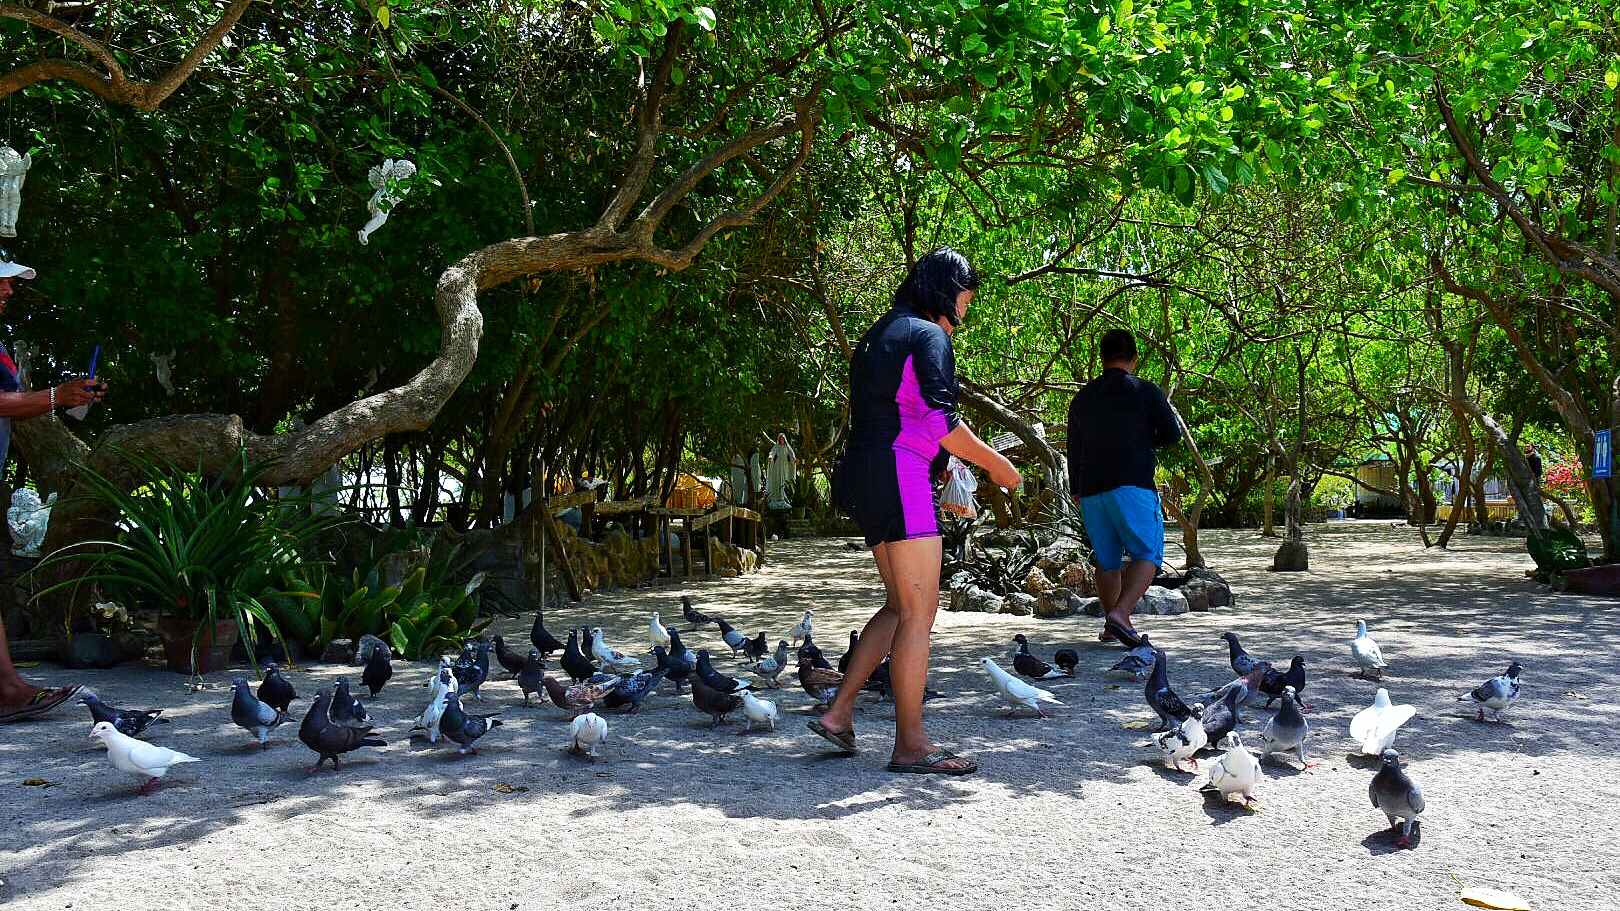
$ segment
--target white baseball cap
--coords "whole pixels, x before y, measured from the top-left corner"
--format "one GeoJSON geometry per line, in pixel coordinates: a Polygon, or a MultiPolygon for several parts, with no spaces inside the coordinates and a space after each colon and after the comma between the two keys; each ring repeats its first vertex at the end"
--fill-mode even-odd
{"type": "Polygon", "coordinates": [[[14,261],[10,252],[0,248],[0,279],[8,278],[33,279],[38,275],[34,269],[23,264],[14,261]]]}

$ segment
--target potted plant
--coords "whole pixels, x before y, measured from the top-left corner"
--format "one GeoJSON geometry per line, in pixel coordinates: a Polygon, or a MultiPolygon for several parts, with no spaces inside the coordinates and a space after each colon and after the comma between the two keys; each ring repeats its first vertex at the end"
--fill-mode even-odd
{"type": "Polygon", "coordinates": [[[256,485],[271,464],[249,464],[242,450],[216,479],[130,453],[118,453],[138,469],[144,482],[132,492],[85,465],[78,470],[91,495],[118,513],[118,534],[107,540],[82,542],[52,554],[44,563],[89,561],[88,572],[52,588],[92,581],[123,603],[148,605],[160,612],[159,628],[171,670],[198,675],[225,666],[238,636],[246,640],[252,657],[260,624],[278,641],[282,636],[263,600],[274,594],[287,571],[305,561],[301,554],[314,536],[343,520],[308,509],[304,498],[276,499],[256,485]]]}

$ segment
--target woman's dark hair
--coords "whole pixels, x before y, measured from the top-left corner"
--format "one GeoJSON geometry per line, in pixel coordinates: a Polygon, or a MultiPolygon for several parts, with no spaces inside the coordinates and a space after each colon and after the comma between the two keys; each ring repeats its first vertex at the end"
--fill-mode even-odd
{"type": "Polygon", "coordinates": [[[931,321],[944,316],[953,326],[959,325],[956,304],[958,294],[963,291],[977,291],[980,279],[973,267],[961,253],[948,246],[942,246],[931,251],[917,261],[894,294],[894,303],[910,305],[931,321]]]}

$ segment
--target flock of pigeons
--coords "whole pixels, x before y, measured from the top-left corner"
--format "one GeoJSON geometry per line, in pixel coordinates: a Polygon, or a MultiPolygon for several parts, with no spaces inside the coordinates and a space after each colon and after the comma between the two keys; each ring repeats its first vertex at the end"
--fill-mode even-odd
{"type": "MultiPolygon", "coordinates": [[[[512,651],[501,636],[467,642],[458,658],[444,657],[423,686],[428,696],[409,733],[436,744],[444,737],[462,754],[477,754],[477,742],[503,724],[497,713],[466,712],[462,699],[485,701],[480,689],[495,672],[506,671],[521,689],[526,706],[534,696],[569,713],[568,749],[595,762],[608,738],[607,710],[635,713],[665,681],[711,719],[711,729],[739,712],[747,723],[741,733],[776,726],[780,709],[755,689],[780,689],[782,674],[795,665],[798,684],[822,711],[840,685],[850,652],[834,667],[813,640],[813,610],[770,647],[767,633],[745,636],[720,617],[701,613],[683,595],[680,608],[691,632],[712,625],[733,659],[756,680],[718,672],[707,648],[688,649],[679,632],[653,612],[648,626],[650,669],[641,657],[609,647],[600,627],[581,626],[557,640],[536,611],[526,654],[512,651]],[[565,683],[548,673],[550,657],[558,652],[565,683]]],[[[1144,699],[1160,722],[1150,742],[1177,772],[1185,761],[1198,770],[1198,754],[1216,748],[1225,751],[1207,763],[1206,789],[1250,807],[1267,756],[1291,753],[1306,769],[1305,742],[1308,735],[1305,658],[1296,654],[1285,671],[1250,655],[1233,632],[1223,634],[1235,680],[1186,701],[1170,685],[1167,655],[1146,636],[1109,669],[1145,681],[1144,699]],[[1237,731],[1243,705],[1264,698],[1266,708],[1280,704],[1249,749],[1237,731]]],[[[1401,833],[1396,844],[1410,847],[1412,830],[1425,806],[1422,791],[1405,772],[1392,745],[1398,729],[1415,715],[1413,706],[1392,704],[1388,690],[1379,686],[1371,704],[1352,718],[1349,732],[1362,753],[1383,759],[1369,786],[1369,799],[1401,833]]],[[[108,706],[92,691],[80,696],[95,721],[89,737],[104,743],[114,767],[143,781],[140,792],[148,795],[170,767],[199,758],[139,739],[149,727],[167,722],[160,709],[137,711],[108,706]]],[[[317,755],[311,775],[329,759],[338,771],[344,755],[366,746],[384,746],[364,701],[351,691],[348,678],[340,676],[333,686],[321,686],[299,724],[298,739],[317,755]]],[[[1044,718],[1043,704],[1063,704],[1053,693],[1031,682],[1074,677],[1080,659],[1075,649],[1058,649],[1051,664],[1033,654],[1026,636],[1018,634],[1009,672],[988,656],[977,661],[1013,715],[1025,708],[1044,718]]],[[[255,692],[241,675],[232,681],[231,719],[265,749],[272,731],[291,719],[291,703],[300,697],[273,663],[255,692]]],[[[1506,671],[1457,699],[1477,703],[1481,722],[1489,710],[1496,722],[1519,695],[1521,664],[1515,660],[1506,671]]],[[[389,646],[368,637],[361,648],[361,683],[374,701],[394,674],[389,646]]],[[[1349,648],[1362,676],[1381,676],[1388,663],[1362,620],[1349,648]]],[[[887,659],[864,684],[881,702],[892,697],[887,659]]]]}

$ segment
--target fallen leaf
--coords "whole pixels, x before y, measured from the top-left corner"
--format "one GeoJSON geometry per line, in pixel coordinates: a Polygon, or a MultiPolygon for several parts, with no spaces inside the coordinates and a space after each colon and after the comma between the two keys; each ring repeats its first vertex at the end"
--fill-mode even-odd
{"type": "Polygon", "coordinates": [[[494,791],[505,794],[526,792],[530,789],[525,786],[514,786],[505,782],[497,782],[491,787],[494,791]]]}
{"type": "Polygon", "coordinates": [[[1112,691],[1116,691],[1121,689],[1120,685],[1114,684],[1116,685],[1109,685],[1105,688],[1112,691]]]}
{"type": "Polygon", "coordinates": [[[1479,887],[1468,887],[1461,890],[1459,897],[1463,902],[1472,905],[1504,911],[1532,911],[1531,907],[1525,900],[1514,894],[1499,890],[1479,887]]]}
{"type": "Polygon", "coordinates": [[[1149,723],[1145,721],[1132,721],[1124,723],[1120,727],[1121,730],[1140,730],[1149,728],[1149,723]]]}
{"type": "Polygon", "coordinates": [[[14,666],[18,668],[36,668],[40,666],[40,662],[36,661],[25,661],[21,662],[15,662],[14,666]]]}
{"type": "Polygon", "coordinates": [[[29,778],[22,783],[26,786],[39,786],[48,787],[53,786],[54,783],[42,778],[29,778]]]}
{"type": "Polygon", "coordinates": [[[1582,700],[1586,700],[1590,698],[1584,694],[1577,691],[1566,691],[1565,695],[1582,700]]]}

